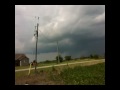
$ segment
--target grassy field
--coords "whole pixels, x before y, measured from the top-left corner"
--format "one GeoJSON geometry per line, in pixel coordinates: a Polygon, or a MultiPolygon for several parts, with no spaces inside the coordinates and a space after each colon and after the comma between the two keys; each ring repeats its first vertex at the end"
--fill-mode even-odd
{"type": "Polygon", "coordinates": [[[104,64],[101,60],[101,62],[97,62],[82,64],[71,65],[69,66],[56,67],[41,69],[38,70],[38,74],[36,74],[35,75],[34,70],[32,70],[30,76],[27,76],[28,72],[29,71],[16,72],[15,75],[15,84],[22,85],[26,83],[24,82],[26,82],[31,85],[104,85],[105,83],[105,62],[104,64]],[[98,64],[99,63],[101,64],[98,64]]]}
{"type": "MultiPolygon", "coordinates": [[[[61,62],[60,64],[67,63],[72,63],[76,62],[83,61],[96,60],[94,59],[76,59],[78,60],[73,60],[61,62]]],[[[44,66],[52,65],[56,65],[58,63],[53,62],[51,63],[39,63],[37,67],[44,66]]],[[[16,69],[14,70],[21,69],[29,68],[29,66],[18,66],[14,68],[16,69]]],[[[32,68],[34,67],[33,65],[32,68]]],[[[98,60],[100,60],[99,58],[98,60]]]]}
{"type": "Polygon", "coordinates": [[[99,64],[90,66],[86,66],[82,67],[83,66],[78,66],[74,68],[71,68],[65,69],[59,74],[61,75],[58,75],[51,78],[56,81],[57,79],[61,80],[62,79],[66,86],[67,85],[105,85],[105,64],[103,63],[101,64],[99,64]]]}

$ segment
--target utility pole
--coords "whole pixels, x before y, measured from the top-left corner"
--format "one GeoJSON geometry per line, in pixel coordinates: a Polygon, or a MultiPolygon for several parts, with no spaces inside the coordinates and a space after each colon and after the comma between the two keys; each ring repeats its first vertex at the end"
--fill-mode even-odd
{"type": "Polygon", "coordinates": [[[59,51],[58,44],[58,40],[57,42],[57,48],[58,58],[57,63],[59,63],[59,52],[58,49],[59,51]]]}
{"type": "MultiPolygon", "coordinates": [[[[37,49],[38,37],[38,31],[39,23],[37,23],[37,29],[34,35],[36,35],[36,48],[35,61],[35,71],[36,73],[37,61],[37,49]]],[[[38,20],[39,22],[39,18],[38,16],[38,20]]],[[[35,28],[36,30],[36,25],[35,28]]]]}

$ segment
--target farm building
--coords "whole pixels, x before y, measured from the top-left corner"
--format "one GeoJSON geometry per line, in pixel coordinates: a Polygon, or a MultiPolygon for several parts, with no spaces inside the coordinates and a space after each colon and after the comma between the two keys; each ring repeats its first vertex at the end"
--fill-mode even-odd
{"type": "Polygon", "coordinates": [[[29,58],[25,56],[27,55],[23,54],[15,54],[15,66],[24,66],[29,65],[29,58]]]}

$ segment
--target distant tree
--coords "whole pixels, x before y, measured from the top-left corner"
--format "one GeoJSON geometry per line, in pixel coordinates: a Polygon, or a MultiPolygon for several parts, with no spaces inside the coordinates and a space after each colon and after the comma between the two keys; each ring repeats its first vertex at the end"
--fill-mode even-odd
{"type": "Polygon", "coordinates": [[[96,53],[94,56],[95,59],[98,59],[99,57],[96,53]]]}
{"type": "Polygon", "coordinates": [[[52,61],[46,60],[45,63],[50,63],[52,61]]]}
{"type": "Polygon", "coordinates": [[[61,56],[60,61],[61,62],[63,62],[63,58],[61,56]]]}
{"type": "Polygon", "coordinates": [[[86,57],[85,56],[81,56],[80,59],[85,59],[86,57]]]}
{"type": "Polygon", "coordinates": [[[93,58],[94,56],[92,54],[88,57],[93,58]]]}
{"type": "Polygon", "coordinates": [[[63,62],[63,57],[59,55],[59,61],[58,60],[58,56],[56,56],[56,59],[58,62],[63,62]]]}
{"type": "Polygon", "coordinates": [[[64,56],[65,60],[69,60],[67,61],[71,60],[71,56],[65,56],[65,58],[64,56]]]}

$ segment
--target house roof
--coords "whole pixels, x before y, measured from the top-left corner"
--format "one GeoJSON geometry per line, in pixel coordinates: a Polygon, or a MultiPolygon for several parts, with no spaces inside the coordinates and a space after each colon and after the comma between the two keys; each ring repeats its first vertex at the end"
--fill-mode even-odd
{"type": "Polygon", "coordinates": [[[25,54],[15,54],[15,60],[24,60],[22,59],[27,58],[25,54]]]}

